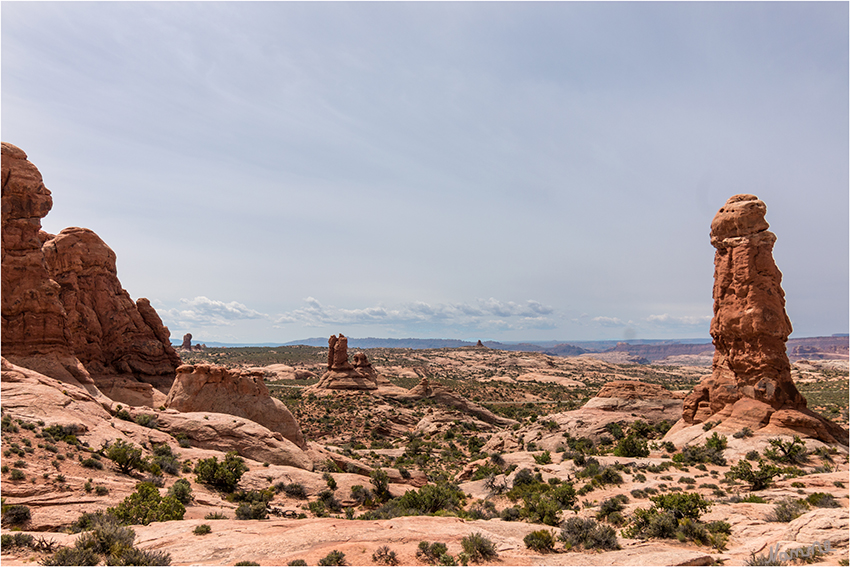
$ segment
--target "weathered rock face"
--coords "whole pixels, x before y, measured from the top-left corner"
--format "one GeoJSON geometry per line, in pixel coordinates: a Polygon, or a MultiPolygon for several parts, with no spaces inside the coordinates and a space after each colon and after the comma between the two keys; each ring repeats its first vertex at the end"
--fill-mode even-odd
{"type": "Polygon", "coordinates": [[[223,367],[201,364],[180,366],[165,404],[168,408],[183,412],[210,412],[226,414],[242,417],[258,423],[273,432],[278,433],[301,449],[307,449],[306,441],[298,423],[283,403],[271,397],[262,378],[262,372],[238,372],[229,370],[223,367]]]}
{"type": "Polygon", "coordinates": [[[4,357],[42,355],[71,356],[71,350],[66,332],[65,311],[60,300],[60,285],[50,278],[42,251],[42,241],[39,236],[42,218],[47,215],[52,206],[51,192],[44,185],[41,175],[22,150],[8,143],[2,143],[2,345],[4,357]]]}
{"type": "Polygon", "coordinates": [[[687,424],[701,423],[713,417],[730,420],[729,426],[757,429],[770,425],[780,429],[789,429],[826,440],[840,434],[841,430],[806,409],[806,401],[793,384],[785,343],[793,328],[785,312],[784,292],[781,287],[781,274],[773,259],[772,250],[777,237],[767,230],[766,205],[753,195],[737,195],[730,198],[717,214],[711,224],[711,242],[715,249],[714,316],[710,327],[715,349],[712,375],[701,382],[684,401],[682,419],[687,424]]]}
{"type": "Polygon", "coordinates": [[[36,167],[26,159],[26,154],[12,144],[2,143],[2,193],[2,346],[4,355],[13,362],[63,380],[73,378],[82,384],[98,383],[99,376],[130,375],[165,389],[169,387],[179,360],[170,344],[169,333],[149,301],[143,298],[134,303],[117,279],[114,252],[92,231],[80,228],[67,228],[55,236],[42,232],[40,220],[50,211],[52,200],[36,167]]]}
{"type": "Polygon", "coordinates": [[[141,374],[151,376],[172,376],[180,361],[170,342],[168,331],[147,299],[143,298],[134,303],[117,278],[116,255],[93,231],[71,226],[43,244],[44,256],[50,276],[61,285],[60,299],[65,308],[71,348],[91,374],[141,374]]]}

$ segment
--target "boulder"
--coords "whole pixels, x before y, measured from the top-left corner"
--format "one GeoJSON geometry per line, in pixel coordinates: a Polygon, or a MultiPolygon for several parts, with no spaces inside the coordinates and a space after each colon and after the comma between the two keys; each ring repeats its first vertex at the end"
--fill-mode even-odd
{"type": "Polygon", "coordinates": [[[187,437],[193,447],[224,452],[235,451],[241,456],[260,462],[295,467],[307,470],[313,470],[313,461],[304,449],[286,438],[279,432],[270,430],[252,420],[230,414],[208,412],[181,412],[168,410],[157,413],[158,429],[174,436],[181,434],[187,437]]]}
{"type": "Polygon", "coordinates": [[[229,370],[223,367],[201,364],[180,366],[165,403],[167,408],[183,412],[212,412],[242,417],[253,421],[274,432],[280,433],[287,440],[304,451],[307,447],[306,441],[298,423],[283,403],[271,397],[262,377],[262,372],[229,370]]]}

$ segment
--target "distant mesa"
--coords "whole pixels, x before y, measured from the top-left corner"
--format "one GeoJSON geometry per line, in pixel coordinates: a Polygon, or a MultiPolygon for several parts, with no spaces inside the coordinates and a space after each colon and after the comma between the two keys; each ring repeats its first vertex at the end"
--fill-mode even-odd
{"type": "Polygon", "coordinates": [[[793,328],[786,314],[784,293],[781,287],[781,274],[774,261],[772,252],[776,237],[768,228],[765,204],[755,196],[745,194],[731,197],[718,212],[711,224],[711,243],[715,247],[714,316],[710,325],[715,349],[711,376],[704,379],[684,401],[682,419],[668,434],[667,438],[680,437],[679,431],[710,420],[719,422],[718,431],[736,431],[746,427],[767,434],[798,434],[828,442],[848,443],[847,431],[809,410],[791,378],[791,367],[786,351],[786,341],[793,328]]]}
{"type": "Polygon", "coordinates": [[[67,382],[81,384],[94,394],[101,395],[99,388],[111,390],[114,399],[121,401],[121,389],[115,384],[128,381],[145,383],[164,392],[168,391],[180,361],[169,339],[169,332],[147,299],[132,300],[117,278],[115,253],[91,230],[75,227],[63,229],[57,236],[41,231],[41,219],[52,209],[52,198],[39,172],[20,148],[4,142],[2,148],[2,353],[10,362],[67,382]]]}

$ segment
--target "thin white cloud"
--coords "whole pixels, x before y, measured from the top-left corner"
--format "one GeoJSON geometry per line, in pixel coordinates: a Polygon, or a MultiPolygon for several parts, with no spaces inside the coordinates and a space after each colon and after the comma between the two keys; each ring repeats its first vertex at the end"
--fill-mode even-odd
{"type": "Polygon", "coordinates": [[[182,307],[169,309],[160,309],[159,313],[165,323],[176,328],[184,328],[192,326],[231,326],[237,320],[260,319],[268,318],[268,315],[261,313],[235,301],[227,302],[212,299],[202,296],[198,296],[193,299],[179,299],[182,307]]]}
{"type": "Polygon", "coordinates": [[[431,323],[446,326],[482,326],[517,329],[530,328],[542,329],[555,328],[553,321],[548,316],[554,314],[554,308],[532,300],[521,303],[498,300],[494,298],[480,299],[470,303],[432,304],[420,301],[402,304],[395,307],[378,306],[359,309],[347,309],[323,304],[313,297],[304,299],[306,306],[279,315],[275,321],[276,325],[297,324],[314,327],[332,324],[372,324],[395,325],[431,323]]]}
{"type": "Polygon", "coordinates": [[[708,324],[711,320],[711,316],[673,316],[666,313],[659,315],[651,315],[645,319],[648,322],[663,325],[687,325],[691,326],[704,325],[708,324]]]}
{"type": "Polygon", "coordinates": [[[594,322],[604,326],[610,327],[621,326],[628,324],[620,319],[616,317],[597,316],[591,319],[594,322]]]}

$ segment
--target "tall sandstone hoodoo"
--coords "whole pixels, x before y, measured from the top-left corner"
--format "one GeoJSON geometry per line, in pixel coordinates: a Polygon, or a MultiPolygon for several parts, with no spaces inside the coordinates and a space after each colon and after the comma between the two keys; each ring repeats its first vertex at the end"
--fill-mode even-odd
{"type": "Polygon", "coordinates": [[[785,312],[784,292],[781,287],[781,274],[774,261],[772,252],[776,237],[768,228],[765,204],[754,195],[732,196],[715,216],[711,225],[711,242],[715,249],[714,316],[710,325],[715,349],[712,375],[702,381],[683,402],[683,420],[688,425],[717,419],[730,428],[749,427],[754,430],[769,427],[765,432],[779,433],[788,430],[826,441],[839,441],[847,445],[846,432],[807,409],[805,399],[794,385],[785,344],[793,328],[785,312]]]}
{"type": "Polygon", "coordinates": [[[132,300],[117,278],[115,253],[91,230],[71,227],[54,236],[41,231],[41,220],[52,208],[52,198],[38,170],[16,146],[2,142],[2,348],[4,356],[12,362],[60,379],[75,379],[81,383],[110,384],[119,376],[147,382],[167,392],[180,361],[170,343],[169,332],[147,299],[132,300]]]}

